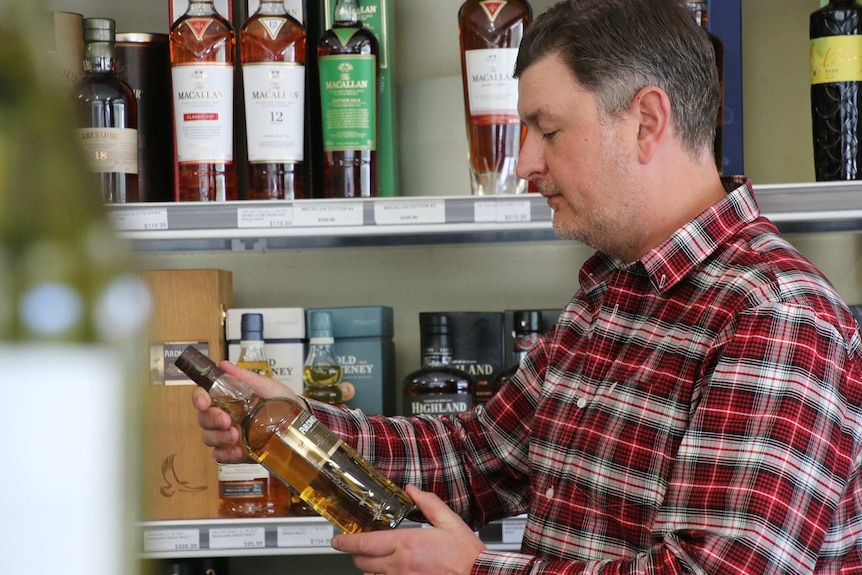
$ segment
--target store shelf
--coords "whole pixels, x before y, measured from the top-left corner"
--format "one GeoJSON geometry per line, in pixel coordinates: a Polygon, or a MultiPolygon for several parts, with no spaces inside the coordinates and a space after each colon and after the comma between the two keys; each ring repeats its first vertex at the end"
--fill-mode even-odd
{"type": "MultiPolygon", "coordinates": [[[[160,559],[229,556],[301,555],[336,554],[329,543],[335,532],[334,527],[321,517],[289,517],[266,519],[247,519],[183,520],[147,522],[140,524],[141,558],[160,559]]],[[[525,523],[525,515],[492,523],[478,533],[490,550],[518,550],[525,523]]],[[[422,524],[406,521],[398,529],[423,528],[422,524]]]]}
{"type": "MultiPolygon", "coordinates": [[[[314,247],[500,242],[555,240],[551,225],[552,213],[541,195],[530,194],[514,196],[477,197],[470,196],[278,201],[248,201],[217,203],[157,203],[108,206],[109,213],[123,236],[131,240],[136,249],[143,251],[257,251],[314,247]]],[[[786,232],[862,231],[862,181],[757,186],[755,194],[763,212],[786,232]]]]}

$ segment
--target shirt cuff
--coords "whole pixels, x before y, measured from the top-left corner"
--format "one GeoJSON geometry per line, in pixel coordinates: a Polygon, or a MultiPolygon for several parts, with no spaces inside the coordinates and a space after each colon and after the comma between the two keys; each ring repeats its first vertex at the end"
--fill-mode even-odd
{"type": "Polygon", "coordinates": [[[471,575],[526,575],[531,573],[536,559],[534,556],[519,553],[492,551],[484,550],[478,557],[475,562],[471,571],[471,575]]]}

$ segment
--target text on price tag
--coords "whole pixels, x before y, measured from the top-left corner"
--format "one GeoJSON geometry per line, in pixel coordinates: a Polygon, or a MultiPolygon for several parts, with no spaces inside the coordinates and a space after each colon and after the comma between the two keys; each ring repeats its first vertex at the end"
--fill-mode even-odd
{"type": "Polygon", "coordinates": [[[163,529],[161,530],[147,531],[144,535],[144,552],[191,551],[200,550],[200,531],[197,529],[163,529]]]}
{"type": "Polygon", "coordinates": [[[277,547],[324,547],[329,546],[331,540],[334,535],[334,527],[331,525],[288,525],[284,526],[279,526],[277,532],[277,547]]]}
{"type": "Polygon", "coordinates": [[[474,223],[522,223],[531,221],[531,208],[529,200],[497,200],[495,201],[477,201],[474,205],[474,223]]]}
{"type": "Polygon", "coordinates": [[[522,540],[526,524],[526,519],[510,519],[502,521],[502,543],[507,544],[520,544],[522,540]]]}
{"type": "Polygon", "coordinates": [[[231,527],[229,528],[213,528],[209,530],[209,549],[260,549],[266,547],[265,538],[265,527],[231,527]]]}
{"type": "Polygon", "coordinates": [[[166,208],[143,208],[141,209],[123,210],[111,211],[110,216],[113,221],[114,227],[119,231],[143,231],[168,230],[168,214],[166,208]]]}
{"type": "Polygon", "coordinates": [[[295,227],[336,226],[363,226],[363,204],[356,202],[303,202],[295,205],[293,217],[295,227]]]}
{"type": "Polygon", "coordinates": [[[288,228],[293,227],[293,206],[274,206],[270,207],[261,207],[237,208],[237,228],[288,228]]]}
{"type": "Polygon", "coordinates": [[[376,203],[374,211],[376,225],[423,224],[440,224],[445,223],[445,200],[416,200],[388,201],[376,203]]]}

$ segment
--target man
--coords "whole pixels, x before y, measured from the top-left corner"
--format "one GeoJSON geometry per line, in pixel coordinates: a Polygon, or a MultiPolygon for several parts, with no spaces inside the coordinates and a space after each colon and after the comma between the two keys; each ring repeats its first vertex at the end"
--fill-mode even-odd
{"type": "MultiPolygon", "coordinates": [[[[854,319],[827,280],[760,216],[749,181],[741,177],[720,179],[711,154],[719,90],[710,43],[679,0],[567,0],[537,18],[522,42],[516,67],[519,84],[519,111],[528,131],[518,164],[519,175],[533,181],[554,211],[554,230],[598,250],[581,269],[579,289],[552,331],[526,357],[514,379],[484,406],[456,417],[383,418],[308,402],[315,415],[409,492],[433,528],[335,536],[332,547],[353,554],[356,567],[372,574],[699,573],[709,574],[848,573],[862,570],[862,401],[860,339],[854,319]],[[490,520],[528,513],[521,553],[489,552],[472,531],[490,520]]],[[[243,455],[225,413],[210,407],[204,391],[194,391],[205,442],[221,461],[238,461],[243,455]]],[[[264,395],[288,393],[282,386],[222,364],[264,395]]]]}

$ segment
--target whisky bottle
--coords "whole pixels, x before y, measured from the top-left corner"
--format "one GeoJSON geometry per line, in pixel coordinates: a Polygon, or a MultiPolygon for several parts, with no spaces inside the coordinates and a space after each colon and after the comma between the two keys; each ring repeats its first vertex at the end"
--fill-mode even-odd
{"type": "Polygon", "coordinates": [[[321,402],[336,405],[342,404],[343,400],[341,384],[342,376],[342,367],[337,360],[332,349],[334,342],[331,313],[319,311],[310,313],[309,338],[309,348],[303,371],[304,390],[303,395],[321,402]]]}
{"type": "Polygon", "coordinates": [[[78,128],[76,132],[80,143],[84,150],[88,168],[97,178],[102,200],[109,203],[138,202],[138,132],[137,101],[129,85],[117,76],[115,53],[115,21],[107,18],[89,18],[83,20],[84,60],[84,74],[75,86],[75,99],[78,128]]]}
{"type": "Polygon", "coordinates": [[[410,497],[316,419],[300,401],[287,398],[260,398],[245,383],[227,374],[194,347],[190,346],[176,360],[175,365],[199,385],[207,389],[215,404],[227,412],[238,425],[243,443],[249,455],[294,489],[300,497],[342,532],[348,533],[395,528],[414,508],[410,497]]]}
{"type": "Polygon", "coordinates": [[[377,149],[379,102],[378,90],[379,46],[376,37],[359,21],[359,0],[337,0],[333,16],[333,26],[322,35],[318,45],[318,62],[320,82],[320,100],[323,138],[323,173],[322,192],[325,198],[376,197],[378,193],[378,164],[377,149]]]}
{"type": "Polygon", "coordinates": [[[306,35],[302,25],[288,14],[282,1],[265,0],[240,29],[240,51],[243,76],[248,157],[248,200],[286,199],[291,200],[304,198],[304,179],[303,175],[304,141],[306,35]]]}
{"type": "Polygon", "coordinates": [[[512,364],[495,375],[491,382],[490,388],[478,391],[474,394],[476,402],[483,403],[488,400],[508,382],[518,369],[521,362],[531,348],[537,343],[542,335],[540,325],[540,312],[533,310],[520,310],[513,313],[514,326],[513,333],[514,342],[512,356],[512,364]]]}
{"type": "Polygon", "coordinates": [[[832,0],[827,5],[811,14],[809,21],[811,105],[815,176],[817,181],[860,180],[862,124],[860,120],[860,87],[862,83],[862,45],[860,25],[860,15],[862,8],[855,0],[832,0]]]}
{"type": "Polygon", "coordinates": [[[444,314],[422,314],[420,318],[420,337],[422,365],[419,369],[407,375],[403,383],[404,415],[442,415],[462,413],[472,408],[472,394],[475,383],[472,377],[466,372],[451,365],[452,357],[451,339],[449,317],[444,314]]]}
{"type": "MultiPolygon", "coordinates": [[[[260,517],[281,516],[290,515],[290,494],[287,487],[259,463],[253,464],[218,464],[219,490],[219,515],[223,517],[260,517]]],[[[272,372],[265,350],[263,335],[263,315],[248,313],[241,316],[241,339],[239,356],[235,365],[271,378],[272,372]]]]}
{"type": "Polygon", "coordinates": [[[172,24],[170,31],[170,52],[178,178],[177,200],[182,201],[222,201],[238,199],[236,164],[234,160],[233,121],[233,105],[235,34],[229,22],[216,11],[212,0],[190,0],[187,11],[172,24]]]}
{"type": "Polygon", "coordinates": [[[720,90],[720,101],[716,121],[713,151],[716,165],[720,174],[723,172],[723,119],[724,97],[724,43],[719,37],[709,31],[707,0],[688,0],[688,6],[692,11],[697,22],[706,32],[712,45],[715,56],[715,60],[719,78],[720,90]]]}
{"type": "Polygon", "coordinates": [[[516,194],[528,192],[527,182],[517,177],[515,167],[525,133],[517,111],[517,82],[512,75],[519,45],[526,29],[532,18],[532,8],[526,0],[467,0],[459,9],[458,22],[471,186],[473,195],[516,194]]]}

